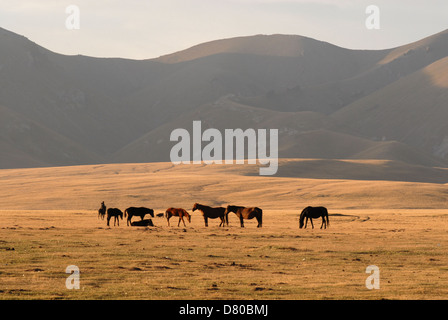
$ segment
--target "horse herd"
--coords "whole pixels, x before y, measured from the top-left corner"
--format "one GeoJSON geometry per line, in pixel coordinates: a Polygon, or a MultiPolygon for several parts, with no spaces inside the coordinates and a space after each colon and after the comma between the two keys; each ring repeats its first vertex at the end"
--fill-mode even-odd
{"type": "MultiPolygon", "coordinates": [[[[244,228],[244,220],[256,218],[258,223],[257,227],[262,227],[262,217],[263,213],[261,208],[255,207],[246,207],[230,205],[226,207],[212,207],[195,203],[192,209],[193,212],[197,210],[203,215],[205,226],[208,227],[208,219],[213,219],[220,218],[221,221],[219,227],[229,224],[228,215],[231,211],[236,214],[240,221],[240,226],[244,228]]],[[[123,215],[127,220],[127,225],[136,226],[154,226],[151,219],[143,219],[148,214],[154,218],[154,210],[144,207],[129,207],[123,212],[117,208],[107,208],[103,200],[98,211],[98,217],[103,219],[107,215],[107,226],[109,226],[111,218],[114,217],[114,227],[116,223],[119,227],[119,218],[123,219],[123,215]],[[134,216],[142,218],[140,221],[131,221],[134,216]]],[[[299,220],[299,228],[307,227],[309,218],[313,229],[314,227],[312,219],[322,217],[322,223],[320,228],[329,226],[328,212],[325,207],[314,207],[308,206],[302,210],[299,220]]],[[[160,217],[165,216],[168,226],[170,226],[170,218],[174,216],[179,218],[178,223],[178,228],[182,220],[185,228],[186,226],[184,218],[191,222],[191,216],[184,208],[169,208],[164,212],[156,215],[160,217]]]]}

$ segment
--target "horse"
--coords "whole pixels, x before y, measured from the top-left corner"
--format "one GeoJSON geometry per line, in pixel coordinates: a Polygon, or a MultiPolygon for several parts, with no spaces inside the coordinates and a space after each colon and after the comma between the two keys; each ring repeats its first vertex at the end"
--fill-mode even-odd
{"type": "Polygon", "coordinates": [[[306,228],[308,220],[309,219],[310,219],[312,227],[314,230],[314,226],[312,220],[313,218],[317,218],[322,217],[322,223],[320,229],[324,226],[326,230],[327,224],[329,227],[329,222],[328,213],[327,209],[324,207],[314,207],[308,206],[302,210],[299,221],[299,225],[301,229],[304,225],[304,219],[306,218],[305,228],[306,228]]]}
{"type": "Polygon", "coordinates": [[[143,220],[131,222],[131,226],[154,226],[154,225],[151,219],[143,219],[145,220],[141,219],[143,220]]]}
{"type": "Polygon", "coordinates": [[[226,216],[229,212],[234,212],[239,218],[241,227],[244,227],[244,224],[243,219],[251,219],[256,218],[258,222],[257,228],[262,226],[262,209],[261,209],[257,207],[248,207],[236,206],[228,205],[225,212],[226,216]]]}
{"type": "Polygon", "coordinates": [[[109,222],[112,216],[113,218],[114,216],[114,227],[115,225],[116,221],[119,227],[119,216],[122,220],[123,218],[123,212],[120,210],[116,208],[110,208],[108,209],[107,210],[107,226],[109,226],[109,222]]]}
{"type": "Polygon", "coordinates": [[[98,211],[98,220],[101,217],[103,221],[106,214],[106,207],[104,203],[104,200],[101,204],[100,210],[99,208],[98,211]]]}
{"type": "Polygon", "coordinates": [[[179,227],[181,220],[186,228],[185,220],[184,222],[184,217],[186,217],[187,218],[189,223],[191,223],[191,217],[189,213],[185,210],[181,208],[168,208],[165,213],[165,216],[167,220],[168,224],[168,226],[170,226],[169,219],[173,216],[177,216],[180,218],[179,219],[178,225],[179,227]]]}
{"type": "Polygon", "coordinates": [[[144,207],[129,207],[124,211],[124,215],[125,219],[127,216],[127,225],[129,226],[131,222],[132,217],[134,216],[138,216],[143,220],[145,215],[148,214],[149,214],[153,217],[154,217],[154,213],[153,209],[151,209],[144,207]]]}
{"type": "Polygon", "coordinates": [[[201,211],[204,218],[205,226],[208,227],[208,218],[212,219],[219,218],[221,219],[221,224],[220,222],[219,227],[223,226],[226,222],[228,227],[228,216],[229,215],[225,214],[226,209],[223,207],[211,207],[195,203],[193,207],[192,211],[198,210],[201,211]]]}

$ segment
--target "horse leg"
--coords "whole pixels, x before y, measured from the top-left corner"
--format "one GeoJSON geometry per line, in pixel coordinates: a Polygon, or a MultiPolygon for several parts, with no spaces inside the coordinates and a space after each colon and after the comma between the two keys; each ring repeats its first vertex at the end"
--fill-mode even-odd
{"type": "Polygon", "coordinates": [[[257,217],[257,219],[258,223],[257,228],[260,227],[261,229],[262,225],[262,216],[261,216],[257,217]]]}
{"type": "Polygon", "coordinates": [[[314,228],[313,221],[311,217],[310,216],[310,220],[312,227],[313,230],[314,228]]]}
{"type": "Polygon", "coordinates": [[[178,227],[179,227],[181,220],[183,223],[185,228],[186,226],[185,222],[182,215],[180,218],[179,216],[178,227]]]}
{"type": "Polygon", "coordinates": [[[305,230],[307,227],[308,217],[306,217],[305,224],[305,228],[304,226],[305,230]]]}
{"type": "Polygon", "coordinates": [[[208,227],[208,219],[205,215],[204,217],[205,227],[208,227]]]}
{"type": "Polygon", "coordinates": [[[224,221],[225,223],[224,217],[220,217],[221,221],[221,224],[220,222],[219,227],[223,226],[224,228],[224,221]]]}
{"type": "Polygon", "coordinates": [[[325,227],[324,228],[326,229],[326,225],[325,216],[322,216],[322,223],[320,228],[321,230],[324,225],[325,227]]]}
{"type": "Polygon", "coordinates": [[[243,218],[244,217],[240,216],[240,225],[243,229],[244,227],[244,223],[243,218]]]}
{"type": "Polygon", "coordinates": [[[169,227],[170,225],[169,221],[170,217],[170,216],[167,216],[167,223],[169,227]]]}
{"type": "Polygon", "coordinates": [[[111,226],[109,225],[110,219],[112,217],[109,216],[107,216],[107,226],[111,226]]]}

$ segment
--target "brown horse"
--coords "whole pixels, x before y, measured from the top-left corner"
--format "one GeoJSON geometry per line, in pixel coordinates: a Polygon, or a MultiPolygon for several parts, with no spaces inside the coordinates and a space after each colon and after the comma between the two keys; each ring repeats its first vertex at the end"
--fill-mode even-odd
{"type": "Polygon", "coordinates": [[[151,209],[144,207],[129,207],[124,211],[124,215],[125,219],[127,216],[127,225],[129,226],[132,222],[131,220],[133,216],[138,216],[143,220],[146,214],[150,214],[153,218],[154,217],[154,213],[153,209],[151,209]]]}
{"type": "Polygon", "coordinates": [[[221,219],[221,224],[220,222],[219,227],[223,226],[226,222],[228,226],[228,214],[225,214],[226,209],[223,207],[211,207],[195,203],[193,207],[192,211],[198,210],[201,211],[204,218],[205,226],[208,227],[208,218],[212,219],[219,218],[221,219]]]}
{"type": "Polygon", "coordinates": [[[106,207],[104,201],[101,204],[100,210],[99,208],[98,210],[98,218],[99,220],[100,216],[103,221],[106,214],[106,207]]]}
{"type": "Polygon", "coordinates": [[[251,219],[256,218],[258,222],[257,228],[258,227],[262,227],[262,209],[261,209],[257,207],[248,207],[234,206],[228,205],[225,212],[226,216],[229,212],[234,212],[239,218],[241,227],[244,227],[244,224],[243,219],[251,219]]]}
{"type": "Polygon", "coordinates": [[[322,223],[320,229],[324,226],[326,230],[327,225],[329,226],[328,212],[326,208],[324,207],[314,207],[308,206],[302,210],[299,221],[299,226],[301,229],[304,225],[304,220],[306,217],[305,228],[306,228],[308,220],[309,219],[310,219],[312,227],[314,230],[314,226],[312,220],[313,218],[317,218],[322,217],[322,223]]]}
{"type": "Polygon", "coordinates": [[[181,220],[186,228],[185,220],[184,222],[184,217],[186,217],[187,218],[189,223],[191,223],[191,217],[189,213],[185,210],[181,208],[168,208],[165,213],[165,217],[167,218],[168,226],[170,226],[169,219],[173,216],[177,216],[180,218],[179,219],[178,225],[179,227],[181,220]]]}
{"type": "Polygon", "coordinates": [[[120,209],[114,208],[110,208],[108,209],[107,210],[107,226],[109,226],[110,219],[113,217],[114,217],[114,227],[115,225],[116,221],[119,227],[119,216],[122,220],[123,218],[123,213],[120,209]]]}

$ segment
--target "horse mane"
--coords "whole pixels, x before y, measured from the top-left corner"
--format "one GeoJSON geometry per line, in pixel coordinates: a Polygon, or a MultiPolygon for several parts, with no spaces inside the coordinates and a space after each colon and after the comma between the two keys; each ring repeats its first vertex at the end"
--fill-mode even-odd
{"type": "Polygon", "coordinates": [[[228,208],[230,207],[232,209],[236,210],[240,209],[244,209],[246,207],[242,206],[229,205],[228,208]]]}
{"type": "Polygon", "coordinates": [[[203,204],[196,203],[196,205],[197,209],[202,210],[205,208],[206,209],[212,209],[212,207],[205,205],[201,205],[203,204]]]}

